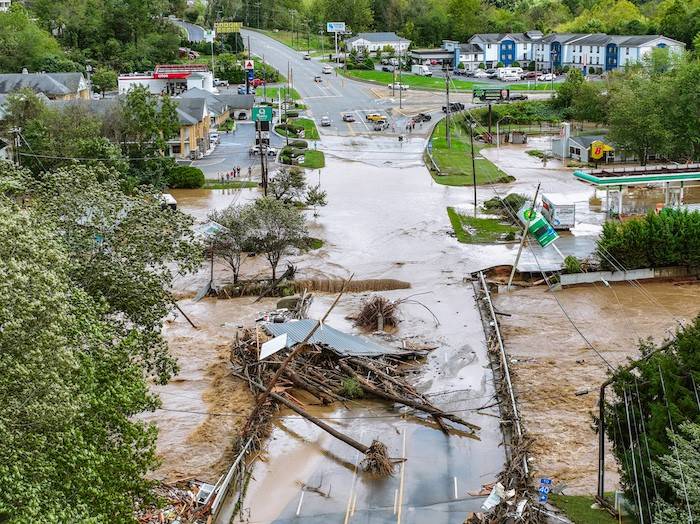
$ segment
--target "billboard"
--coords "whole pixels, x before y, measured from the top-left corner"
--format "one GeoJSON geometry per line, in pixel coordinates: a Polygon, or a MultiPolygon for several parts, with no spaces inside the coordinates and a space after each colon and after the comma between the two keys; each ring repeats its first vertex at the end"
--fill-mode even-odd
{"type": "Polygon", "coordinates": [[[221,34],[226,33],[235,33],[239,32],[242,26],[242,22],[216,22],[214,25],[216,32],[221,34]]]}
{"type": "Polygon", "coordinates": [[[272,120],[272,106],[255,106],[253,109],[253,121],[257,122],[258,121],[266,121],[268,122],[272,120]]]}
{"type": "Polygon", "coordinates": [[[333,33],[336,32],[344,32],[346,31],[346,27],[345,22],[327,22],[327,32],[333,33]]]}

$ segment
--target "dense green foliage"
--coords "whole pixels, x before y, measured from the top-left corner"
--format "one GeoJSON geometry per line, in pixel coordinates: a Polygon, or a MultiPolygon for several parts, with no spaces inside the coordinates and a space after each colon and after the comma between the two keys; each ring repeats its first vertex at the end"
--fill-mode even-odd
{"type": "Polygon", "coordinates": [[[621,266],[627,269],[673,266],[687,266],[696,267],[700,266],[700,213],[669,209],[665,209],[658,214],[651,212],[643,217],[621,222],[609,221],[604,224],[602,233],[597,242],[597,253],[602,267],[608,269],[617,269],[621,266]]]}
{"type": "Polygon", "coordinates": [[[168,186],[172,188],[184,188],[189,189],[202,187],[205,183],[205,179],[203,171],[197,167],[180,165],[182,166],[177,166],[170,170],[168,186]]]}
{"type": "Polygon", "coordinates": [[[0,479],[5,487],[0,493],[0,519],[15,522],[132,522],[135,501],[149,498],[150,485],[144,475],[155,466],[155,427],[138,421],[134,416],[157,407],[159,401],[148,392],[148,381],[166,382],[177,368],[161,335],[162,320],[174,303],[168,291],[176,274],[199,266],[199,250],[192,242],[191,219],[181,213],[162,209],[156,194],[146,191],[123,193],[119,174],[100,167],[63,168],[36,181],[30,173],[0,165],[0,237],[13,240],[0,242],[0,319],[0,397],[0,479]]]}
{"type": "MultiPolygon", "coordinates": [[[[20,73],[23,67],[33,71],[40,70],[53,71],[53,68],[46,68],[53,62],[58,62],[64,60],[64,55],[58,43],[49,33],[36,24],[22,6],[13,4],[9,12],[0,13],[0,72],[7,72],[20,73]]],[[[74,70],[73,66],[68,70],[74,70]]],[[[58,71],[64,70],[59,68],[58,71]]]]}
{"type": "Polygon", "coordinates": [[[6,118],[0,125],[0,132],[8,136],[10,129],[15,126],[21,126],[24,140],[19,150],[23,164],[35,173],[72,165],[77,162],[90,165],[103,164],[121,173],[132,184],[147,183],[160,188],[167,183],[170,171],[175,165],[173,159],[163,156],[167,150],[167,140],[179,132],[179,122],[176,111],[176,102],[168,97],[158,97],[149,93],[141,86],[129,91],[126,97],[101,101],[103,106],[101,111],[94,111],[83,101],[70,102],[62,106],[48,108],[32,91],[23,91],[8,96],[5,108],[7,113],[6,118]]]}
{"type": "Polygon", "coordinates": [[[280,1],[266,0],[214,0],[210,5],[212,14],[221,11],[226,15],[242,19],[248,25],[265,29],[287,29],[299,34],[303,43],[307,36],[323,30],[327,21],[345,21],[354,33],[367,30],[392,31],[412,40],[417,47],[439,45],[445,39],[464,41],[475,33],[501,32],[520,32],[536,29],[546,32],[555,30],[588,33],[603,32],[619,34],[663,34],[684,42],[690,46],[700,31],[700,2],[693,0],[632,1],[628,0],[309,0],[301,4],[287,0],[280,1]]]}
{"type": "Polygon", "coordinates": [[[637,507],[641,506],[645,522],[682,523],[688,522],[687,516],[683,517],[685,506],[685,495],[678,467],[679,460],[683,464],[684,478],[689,500],[694,512],[699,512],[698,453],[697,425],[700,421],[700,407],[698,401],[700,378],[700,317],[677,333],[667,350],[648,356],[655,347],[646,342],[640,348],[643,358],[634,372],[618,371],[611,387],[615,396],[609,391],[605,418],[606,434],[611,442],[622,473],[621,478],[628,500],[637,507]],[[680,431],[686,442],[681,442],[672,436],[680,431]],[[669,418],[674,426],[671,430],[669,418]]]}

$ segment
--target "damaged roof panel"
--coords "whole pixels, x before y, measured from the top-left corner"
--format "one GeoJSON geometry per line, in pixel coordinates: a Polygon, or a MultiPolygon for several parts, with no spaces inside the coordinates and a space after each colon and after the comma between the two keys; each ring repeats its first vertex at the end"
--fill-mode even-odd
{"type": "MultiPolygon", "coordinates": [[[[378,344],[364,337],[344,333],[323,323],[316,331],[310,339],[310,343],[324,346],[342,356],[355,356],[376,357],[384,355],[397,355],[406,356],[414,353],[386,347],[378,344]]],[[[288,347],[294,347],[304,340],[315,325],[317,321],[312,319],[305,319],[281,323],[264,323],[263,328],[272,336],[278,336],[286,333],[288,337],[288,347]]]]}

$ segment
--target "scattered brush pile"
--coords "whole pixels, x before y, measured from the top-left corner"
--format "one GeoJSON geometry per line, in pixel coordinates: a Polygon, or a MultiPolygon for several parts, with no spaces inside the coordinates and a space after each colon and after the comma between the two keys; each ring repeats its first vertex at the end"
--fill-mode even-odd
{"type": "Polygon", "coordinates": [[[366,330],[376,330],[380,331],[388,327],[392,328],[397,326],[399,321],[398,316],[398,307],[397,303],[381,296],[375,295],[370,298],[363,300],[360,310],[357,315],[353,317],[354,325],[366,330]]]}
{"type": "MultiPolygon", "coordinates": [[[[388,354],[377,357],[353,356],[343,356],[321,345],[309,343],[284,368],[266,403],[254,412],[255,420],[245,426],[251,430],[240,438],[242,443],[253,435],[259,447],[269,432],[272,417],[281,404],[295,411],[341,440],[361,451],[365,456],[363,464],[365,470],[377,475],[385,476],[393,472],[393,463],[388,458],[386,447],[381,442],[375,441],[369,447],[361,444],[329,427],[303,410],[303,404],[292,395],[292,389],[305,391],[324,405],[334,402],[346,403],[359,396],[377,398],[407,406],[431,416],[442,431],[448,432],[447,420],[464,427],[460,434],[478,439],[475,432],[481,428],[452,414],[441,410],[413,388],[404,378],[409,367],[407,362],[423,356],[420,352],[410,351],[400,354],[388,354]]],[[[248,382],[250,388],[256,395],[265,389],[294,348],[286,348],[263,360],[259,360],[260,347],[269,337],[260,330],[247,329],[241,331],[231,349],[231,359],[234,375],[248,382]]]]}
{"type": "Polygon", "coordinates": [[[303,290],[330,293],[337,293],[345,286],[345,291],[351,293],[373,291],[385,291],[401,289],[407,289],[411,287],[410,283],[394,279],[371,279],[346,281],[341,279],[307,279],[303,280],[294,280],[292,284],[297,293],[303,290]]]}
{"type": "Polygon", "coordinates": [[[191,523],[206,522],[207,520],[202,507],[198,507],[197,498],[199,491],[199,487],[195,482],[176,486],[163,483],[158,484],[154,490],[154,495],[164,503],[161,508],[155,505],[147,506],[137,509],[135,517],[140,524],[159,524],[179,522],[183,523],[191,523]]]}

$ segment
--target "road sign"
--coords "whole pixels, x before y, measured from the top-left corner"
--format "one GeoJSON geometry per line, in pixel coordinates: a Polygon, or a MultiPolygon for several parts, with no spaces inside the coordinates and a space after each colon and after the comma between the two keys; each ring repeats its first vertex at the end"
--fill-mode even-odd
{"type": "Polygon", "coordinates": [[[327,32],[336,33],[340,32],[344,32],[346,31],[346,27],[345,22],[327,22],[327,32]]]}
{"type": "Polygon", "coordinates": [[[273,111],[271,106],[255,106],[253,109],[253,121],[257,122],[258,121],[266,121],[268,122],[272,120],[272,113],[273,111]]]}
{"type": "Polygon", "coordinates": [[[541,247],[546,247],[558,239],[558,234],[541,214],[530,207],[530,203],[525,203],[518,212],[518,216],[523,225],[527,225],[529,220],[528,233],[537,240],[541,247]]]}
{"type": "Polygon", "coordinates": [[[249,82],[251,82],[255,79],[254,70],[250,69],[249,69],[247,73],[247,78],[249,82]]]}
{"type": "Polygon", "coordinates": [[[242,22],[217,22],[213,25],[215,25],[215,29],[217,33],[234,33],[239,32],[242,26],[242,22]]]}
{"type": "Polygon", "coordinates": [[[244,69],[247,70],[254,70],[254,62],[255,61],[248,59],[244,61],[244,69]]]}
{"type": "MultiPolygon", "coordinates": [[[[551,490],[550,486],[552,482],[552,480],[548,478],[540,478],[540,486],[538,490],[539,494],[538,499],[539,504],[546,504],[548,501],[548,495],[551,490]]],[[[528,211],[535,213],[534,210],[528,208],[525,210],[526,216],[528,211]]]]}
{"type": "Polygon", "coordinates": [[[210,43],[214,41],[216,34],[217,33],[213,30],[205,30],[204,33],[204,41],[210,43]]]}
{"type": "Polygon", "coordinates": [[[540,480],[540,484],[549,485],[551,485],[552,484],[552,480],[548,478],[541,478],[540,480]]]}

